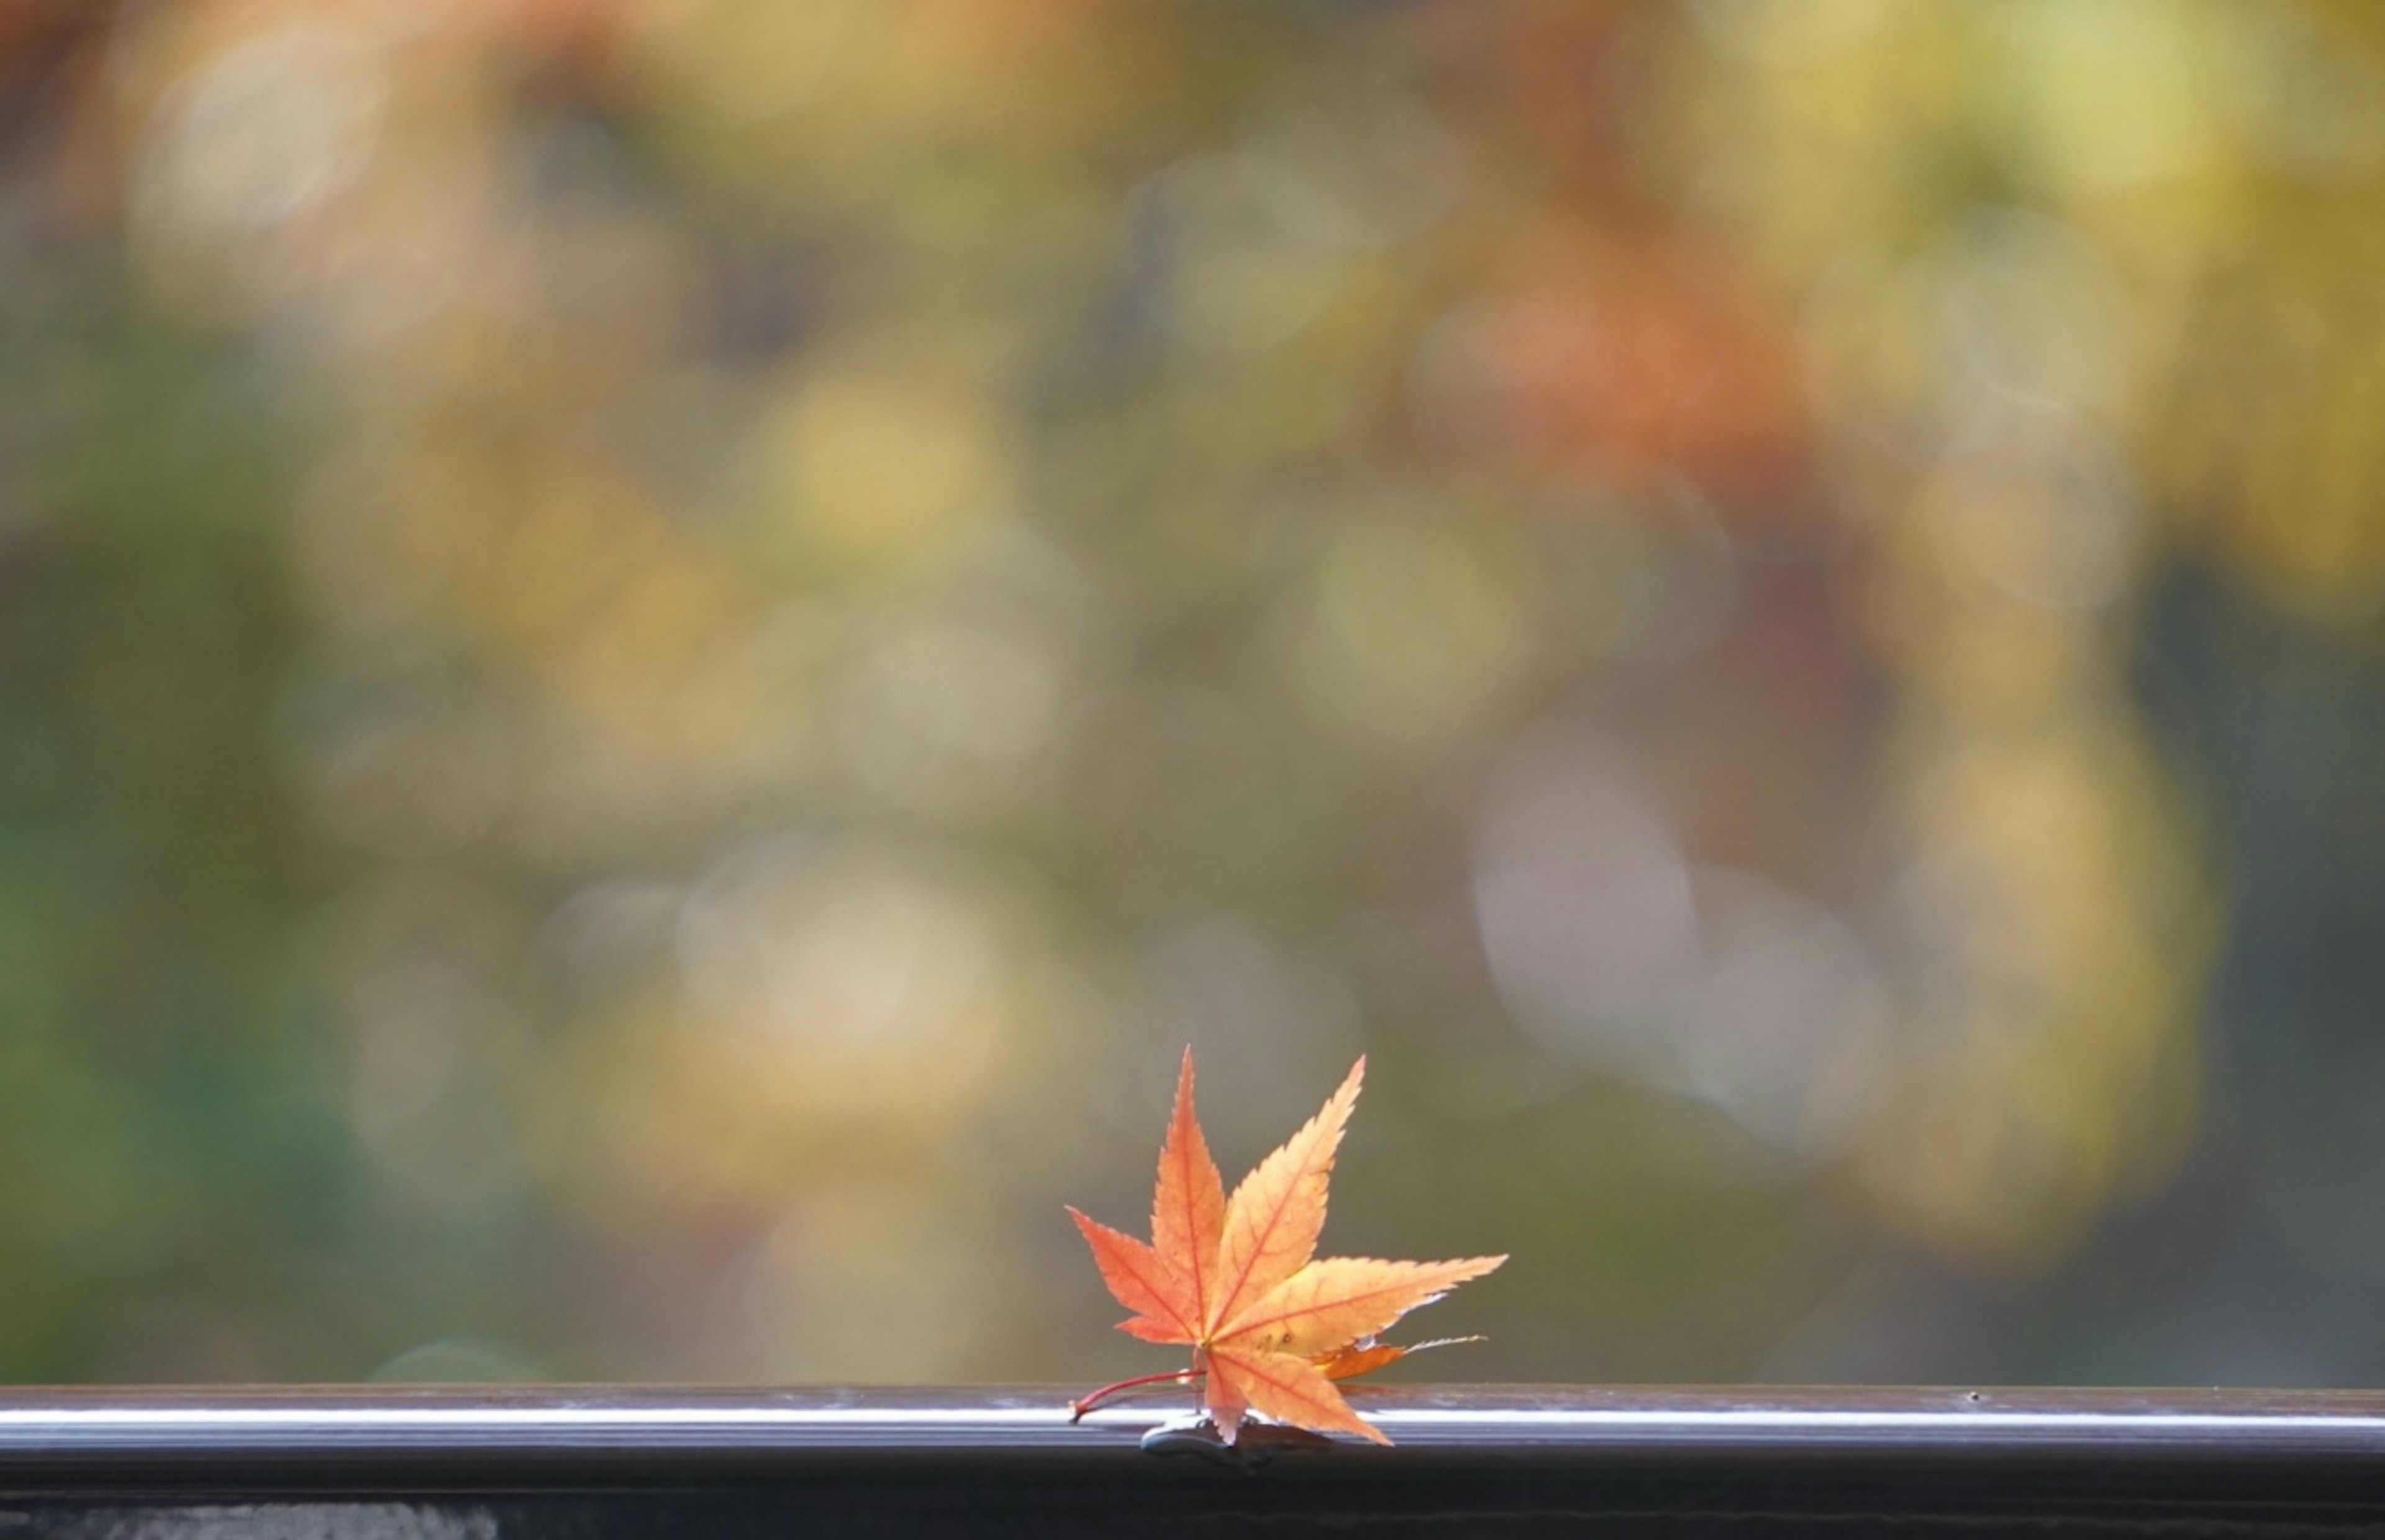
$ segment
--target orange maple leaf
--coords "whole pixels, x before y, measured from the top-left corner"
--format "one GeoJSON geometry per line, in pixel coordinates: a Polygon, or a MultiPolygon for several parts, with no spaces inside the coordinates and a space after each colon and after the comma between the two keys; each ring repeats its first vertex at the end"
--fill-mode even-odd
{"type": "Polygon", "coordinates": [[[1336,1151],[1363,1079],[1363,1057],[1318,1113],[1250,1173],[1228,1198],[1193,1111],[1193,1057],[1186,1049],[1170,1124],[1160,1155],[1149,1245],[1069,1209],[1109,1289],[1132,1315],[1118,1328],[1151,1343],[1192,1345],[1192,1368],[1110,1385],[1071,1404],[1078,1416],[1115,1390],[1162,1381],[1204,1381],[1205,1407],[1223,1441],[1233,1444],[1246,1411],[1317,1431],[1343,1431],[1386,1444],[1391,1441],[1355,1412],[1333,1382],[1369,1372],[1413,1350],[1376,1343],[1373,1337],[1408,1311],[1502,1264],[1504,1256],[1427,1262],[1315,1257],[1336,1151]]]}

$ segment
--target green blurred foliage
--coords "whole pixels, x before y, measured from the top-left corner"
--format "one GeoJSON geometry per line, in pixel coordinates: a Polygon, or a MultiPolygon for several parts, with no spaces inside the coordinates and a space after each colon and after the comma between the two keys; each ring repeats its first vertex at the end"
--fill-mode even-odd
{"type": "Polygon", "coordinates": [[[1200,1050],[1207,1120],[1229,1165],[1276,1140],[1362,1049],[1377,1064],[1338,1181],[1333,1245],[1358,1253],[1516,1255],[1448,1327],[1493,1335],[1457,1372],[1518,1377],[2374,1378],[2385,1335],[2362,1321],[2385,1256],[2362,1186],[2385,1071],[2361,949],[2385,870],[2361,789],[2378,734],[2385,315],[2367,297],[2385,226],[2385,33],[2354,4],[1630,4],[865,0],[198,1],[0,11],[0,1373],[19,1377],[1070,1378],[1136,1368],[1057,1205],[1134,1213],[1181,1043],[1200,1050]]]}

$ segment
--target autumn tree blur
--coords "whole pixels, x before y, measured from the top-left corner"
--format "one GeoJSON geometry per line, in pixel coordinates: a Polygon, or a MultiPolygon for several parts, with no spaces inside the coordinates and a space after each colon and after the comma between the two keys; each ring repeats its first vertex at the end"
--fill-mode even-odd
{"type": "Polygon", "coordinates": [[[2380,738],[2385,449],[2385,22],[2354,0],[2045,3],[1023,0],[205,0],[129,6],[26,1],[0,14],[0,1372],[26,1377],[1087,1378],[1129,1367],[1057,1203],[1127,1211],[1187,1040],[1226,1162],[1255,1157],[1363,1047],[1377,1067],[1342,1244],[1517,1260],[1462,1302],[1491,1372],[1654,1377],[2377,1378],[2385,1227],[2364,1191],[2384,1076],[2366,925],[2385,913],[2385,826],[2361,789],[2380,738]]]}

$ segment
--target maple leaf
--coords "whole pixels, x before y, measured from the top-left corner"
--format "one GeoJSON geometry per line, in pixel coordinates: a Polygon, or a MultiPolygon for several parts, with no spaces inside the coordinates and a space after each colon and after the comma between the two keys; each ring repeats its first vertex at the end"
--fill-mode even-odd
{"type": "Polygon", "coordinates": [[[1192,1055],[1187,1048],[1158,1166],[1149,1244],[1068,1209],[1114,1297],[1132,1313],[1118,1328],[1149,1342],[1193,1347],[1191,1369],[1121,1382],[1071,1403],[1078,1416],[1112,1393],[1143,1384],[1203,1381],[1205,1405],[1222,1439],[1231,1445],[1248,1411],[1313,1430],[1349,1432],[1385,1445],[1391,1441],[1352,1410],[1334,1382],[1370,1372],[1416,1349],[1379,1344],[1374,1337],[1407,1312],[1501,1265],[1505,1256],[1425,1262],[1315,1257],[1338,1146],[1363,1081],[1363,1056],[1320,1112],[1227,1194],[1194,1113],[1192,1055]]]}

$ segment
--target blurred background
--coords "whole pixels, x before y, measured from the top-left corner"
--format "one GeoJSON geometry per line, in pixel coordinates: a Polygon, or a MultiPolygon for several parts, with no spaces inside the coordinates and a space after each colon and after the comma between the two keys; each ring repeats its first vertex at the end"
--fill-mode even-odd
{"type": "Polygon", "coordinates": [[[1230,1179],[1290,1132],[1363,1050],[1373,1064],[1336,1186],[1330,1251],[1515,1257],[1411,1330],[1491,1334],[1408,1377],[2335,1384],[2385,1381],[2385,12],[2360,0],[134,0],[0,4],[0,1375],[13,1380],[485,1378],[1084,1382],[1168,1366],[1127,1337],[1060,1204],[1139,1229],[1179,1052],[1196,1047],[1208,1130],[1230,1179]]]}

